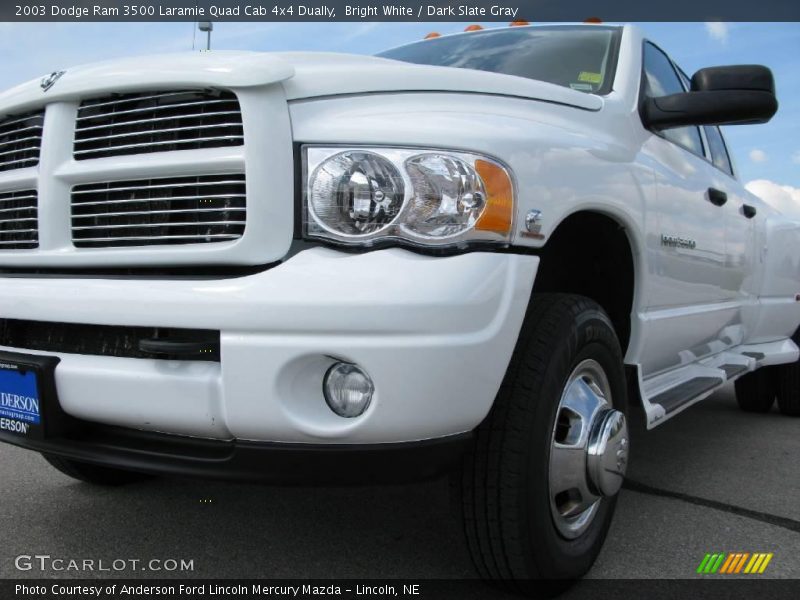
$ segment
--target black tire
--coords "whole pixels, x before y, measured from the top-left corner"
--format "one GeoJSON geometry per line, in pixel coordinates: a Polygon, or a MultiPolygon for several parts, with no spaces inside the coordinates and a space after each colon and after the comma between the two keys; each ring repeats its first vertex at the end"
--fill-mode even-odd
{"type": "Polygon", "coordinates": [[[745,375],[735,381],[735,393],[737,402],[740,409],[746,412],[759,413],[765,413],[771,411],[777,392],[777,381],[775,376],[774,367],[764,367],[745,375]]]}
{"type": "Polygon", "coordinates": [[[97,485],[112,486],[118,486],[142,481],[153,477],[146,474],[86,463],[46,454],[42,454],[46,461],[60,472],[76,480],[97,485]]]}
{"type": "Polygon", "coordinates": [[[457,483],[467,543],[477,571],[484,579],[502,582],[504,587],[531,595],[550,596],[561,592],[590,569],[604,542],[615,508],[616,496],[604,498],[587,530],[576,539],[567,539],[559,533],[551,513],[549,493],[549,456],[556,414],[564,385],[575,366],[589,357],[600,363],[607,375],[615,409],[627,412],[627,392],[620,346],[609,318],[597,304],[584,297],[565,294],[536,294],[532,298],[516,347],[492,410],[477,430],[476,443],[467,455],[457,483]]]}
{"type": "Polygon", "coordinates": [[[800,416],[800,361],[795,363],[778,367],[777,382],[777,401],[780,412],[788,416],[800,416]]]}

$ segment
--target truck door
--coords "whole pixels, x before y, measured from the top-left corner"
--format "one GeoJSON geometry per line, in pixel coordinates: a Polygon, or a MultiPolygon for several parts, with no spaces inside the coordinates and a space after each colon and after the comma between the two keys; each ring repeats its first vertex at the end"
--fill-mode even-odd
{"type": "Polygon", "coordinates": [[[740,182],[735,178],[731,162],[723,136],[719,128],[715,126],[707,126],[703,128],[713,169],[709,172],[710,189],[714,190],[715,200],[724,213],[726,233],[725,280],[725,287],[730,290],[739,309],[739,314],[727,328],[726,337],[734,344],[742,343],[751,335],[756,315],[756,304],[760,282],[752,278],[761,271],[756,262],[756,224],[759,219],[765,218],[765,214],[758,215],[760,204],[749,198],[740,182]]]}
{"type": "MultiPolygon", "coordinates": [[[[651,209],[657,212],[658,231],[651,232],[657,239],[651,308],[646,313],[647,341],[642,357],[642,369],[644,377],[686,364],[723,349],[726,328],[734,321],[738,310],[734,303],[738,297],[740,284],[725,266],[729,262],[726,249],[726,211],[719,192],[725,193],[715,175],[716,168],[707,160],[703,136],[698,127],[682,127],[651,132],[642,149],[649,156],[656,174],[657,188],[655,202],[651,209]]],[[[644,44],[643,67],[643,94],[654,97],[685,91],[678,70],[664,52],[649,42],[644,44]]]]}

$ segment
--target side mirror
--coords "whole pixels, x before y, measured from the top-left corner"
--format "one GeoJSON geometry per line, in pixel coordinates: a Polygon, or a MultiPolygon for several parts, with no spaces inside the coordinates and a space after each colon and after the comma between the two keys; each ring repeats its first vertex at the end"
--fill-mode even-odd
{"type": "Polygon", "coordinates": [[[700,69],[691,79],[691,91],[654,98],[647,98],[642,107],[642,118],[646,126],[655,129],[665,129],[690,125],[715,125],[756,124],[768,122],[776,112],[778,107],[772,73],[767,67],[756,65],[742,65],[700,69]]]}

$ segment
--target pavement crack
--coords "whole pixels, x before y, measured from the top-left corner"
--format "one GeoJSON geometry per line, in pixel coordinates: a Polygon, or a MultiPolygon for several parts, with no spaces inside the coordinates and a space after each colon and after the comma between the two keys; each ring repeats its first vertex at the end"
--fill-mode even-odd
{"type": "Polygon", "coordinates": [[[623,485],[624,489],[645,494],[681,500],[688,503],[706,507],[780,527],[800,534],[800,521],[763,512],[757,511],[726,503],[650,486],[627,478],[623,485]]]}

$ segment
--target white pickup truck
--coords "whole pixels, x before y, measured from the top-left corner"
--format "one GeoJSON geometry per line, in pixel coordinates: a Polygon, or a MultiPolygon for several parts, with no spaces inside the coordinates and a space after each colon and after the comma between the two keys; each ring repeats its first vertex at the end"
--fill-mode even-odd
{"type": "Polygon", "coordinates": [[[797,332],[800,324],[800,226],[747,192],[737,179],[719,125],[767,122],[777,109],[771,72],[758,66],[704,68],[690,79],[634,26],[592,25],[522,26],[431,38],[370,57],[331,54],[215,52],[125,59],[60,71],[0,94],[0,440],[42,453],[57,469],[84,481],[113,484],[152,474],[280,481],[353,482],[415,479],[455,470],[468,543],[480,575],[525,587],[533,579],[575,579],[590,569],[608,529],[630,452],[626,414],[640,406],[651,429],[733,380],[743,409],[800,414],[797,332]]]}

